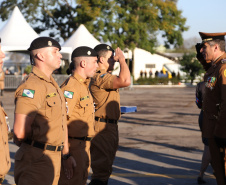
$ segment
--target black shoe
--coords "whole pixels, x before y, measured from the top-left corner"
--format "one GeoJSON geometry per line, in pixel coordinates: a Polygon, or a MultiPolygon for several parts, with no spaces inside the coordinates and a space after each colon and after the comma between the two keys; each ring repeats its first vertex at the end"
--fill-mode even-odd
{"type": "Polygon", "coordinates": [[[203,184],[207,182],[205,181],[204,181],[202,177],[198,177],[197,179],[197,183],[199,184],[203,184]]]}

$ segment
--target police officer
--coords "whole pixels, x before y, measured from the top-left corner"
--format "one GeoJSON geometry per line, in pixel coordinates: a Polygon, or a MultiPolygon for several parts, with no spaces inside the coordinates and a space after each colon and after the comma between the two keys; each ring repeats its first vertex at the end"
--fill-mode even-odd
{"type": "MultiPolygon", "coordinates": [[[[61,47],[57,41],[49,37],[39,37],[32,42],[28,50],[30,51],[31,59],[31,63],[34,65],[32,71],[24,80],[17,89],[15,95],[14,142],[20,147],[15,155],[15,166],[14,177],[17,185],[32,184],[43,185],[58,184],[61,166],[61,150],[63,155],[68,153],[66,118],[66,108],[65,99],[61,90],[51,75],[53,71],[60,67],[61,59],[62,56],[59,52],[61,47]]],[[[69,161],[73,161],[72,156],[69,161]]]]}
{"type": "Polygon", "coordinates": [[[121,49],[117,48],[114,55],[114,51],[109,45],[103,44],[95,46],[94,50],[96,50],[98,54],[98,63],[99,67],[95,75],[91,81],[91,85],[90,89],[94,99],[95,105],[95,132],[96,134],[94,138],[91,142],[91,167],[93,172],[91,180],[90,185],[108,185],[108,180],[112,172],[112,166],[116,153],[118,146],[118,126],[117,124],[120,117],[120,103],[119,88],[126,87],[130,85],[131,81],[130,72],[125,60],[125,58],[121,49]],[[119,61],[120,65],[120,71],[119,76],[113,75],[111,73],[114,67],[115,61],[119,61]]]}
{"type": "MultiPolygon", "coordinates": [[[[202,141],[204,145],[204,150],[203,152],[201,165],[199,175],[197,179],[197,183],[199,184],[203,184],[207,182],[203,179],[203,177],[205,172],[207,168],[211,162],[211,158],[209,149],[208,140],[207,138],[202,138],[202,141]]],[[[205,83],[204,81],[197,83],[196,92],[196,104],[199,109],[201,109],[199,116],[199,121],[198,119],[200,129],[202,132],[202,125],[206,123],[203,123],[203,111],[202,106],[203,102],[203,98],[205,95],[205,83]]],[[[196,56],[202,65],[205,71],[207,71],[211,66],[211,61],[205,61],[205,60],[200,52],[201,46],[201,45],[199,42],[196,46],[197,54],[196,56]]]]}
{"type": "Polygon", "coordinates": [[[218,185],[225,185],[225,172],[224,168],[225,164],[224,158],[225,152],[221,153],[221,147],[223,152],[226,145],[226,123],[225,125],[226,117],[226,106],[225,102],[226,98],[226,66],[225,41],[224,37],[226,33],[209,33],[199,32],[202,39],[202,43],[200,51],[206,61],[211,61],[211,67],[207,71],[204,77],[205,87],[205,94],[203,102],[203,115],[202,136],[208,138],[208,142],[211,156],[212,158],[212,164],[218,185]]]}
{"type": "MultiPolygon", "coordinates": [[[[67,101],[69,109],[67,123],[68,128],[69,150],[69,154],[68,156],[72,155],[76,161],[76,166],[72,178],[68,180],[62,169],[59,184],[60,185],[86,185],[87,180],[90,167],[90,142],[94,135],[94,108],[93,99],[90,93],[89,88],[90,79],[95,73],[98,66],[97,63],[97,53],[92,48],[83,46],[75,49],[72,54],[72,60],[69,70],[72,74],[62,85],[61,88],[67,101]]],[[[65,157],[62,162],[67,161],[67,157],[65,157]]],[[[65,170],[67,171],[70,169],[65,166],[65,170]]]]}
{"type": "MultiPolygon", "coordinates": [[[[0,172],[0,185],[3,183],[4,177],[7,173],[9,170],[11,165],[9,152],[8,139],[8,129],[5,116],[6,117],[7,116],[0,103],[0,165],[1,163],[0,172]]],[[[1,49],[1,43],[0,46],[0,70],[2,69],[3,63],[3,58],[5,58],[5,56],[1,49]]],[[[1,37],[0,39],[0,44],[1,42],[1,37]]]]}

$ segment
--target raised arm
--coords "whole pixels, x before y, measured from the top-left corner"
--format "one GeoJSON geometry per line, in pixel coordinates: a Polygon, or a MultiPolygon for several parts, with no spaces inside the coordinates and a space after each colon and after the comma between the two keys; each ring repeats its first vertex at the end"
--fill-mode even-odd
{"type": "Polygon", "coordinates": [[[125,60],[125,58],[121,49],[119,47],[115,50],[115,54],[114,58],[117,62],[118,60],[120,64],[120,72],[118,77],[114,79],[113,84],[113,88],[116,89],[129,86],[131,83],[131,78],[129,69],[127,64],[125,60]]]}

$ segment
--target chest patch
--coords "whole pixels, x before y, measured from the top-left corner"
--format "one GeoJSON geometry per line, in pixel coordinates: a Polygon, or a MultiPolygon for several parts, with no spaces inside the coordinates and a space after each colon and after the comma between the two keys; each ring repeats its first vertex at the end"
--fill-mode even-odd
{"type": "Polygon", "coordinates": [[[80,101],[82,101],[90,98],[88,97],[90,96],[86,96],[81,98],[80,97],[80,101]]]}
{"type": "Polygon", "coordinates": [[[73,97],[74,92],[68,91],[64,91],[64,96],[67,98],[72,99],[73,97]]]}
{"type": "Polygon", "coordinates": [[[206,87],[212,90],[214,89],[216,82],[216,77],[208,77],[207,82],[205,84],[206,87]]]}
{"type": "Polygon", "coordinates": [[[56,93],[51,93],[47,95],[46,98],[55,97],[56,95],[56,93]]]}

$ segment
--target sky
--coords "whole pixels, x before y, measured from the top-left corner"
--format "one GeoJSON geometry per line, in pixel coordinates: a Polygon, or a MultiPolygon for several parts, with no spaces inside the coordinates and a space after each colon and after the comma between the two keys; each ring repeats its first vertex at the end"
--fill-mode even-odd
{"type": "MultiPolygon", "coordinates": [[[[186,18],[187,19],[186,24],[186,26],[189,26],[189,30],[187,31],[182,34],[184,39],[188,39],[196,37],[196,38],[200,38],[198,32],[207,32],[211,33],[218,32],[226,32],[226,0],[178,0],[177,4],[177,8],[182,11],[182,16],[186,18]]],[[[0,29],[2,28],[5,23],[6,22],[2,23],[0,20],[0,29]]],[[[44,36],[43,33],[42,36],[44,36]]]]}
{"type": "Polygon", "coordinates": [[[226,0],[178,0],[177,7],[180,10],[182,10],[182,16],[186,18],[187,18],[186,25],[187,26],[189,26],[189,30],[183,33],[183,37],[184,39],[188,39],[194,37],[200,38],[198,31],[199,32],[206,32],[210,33],[221,32],[226,32],[226,0]]]}

